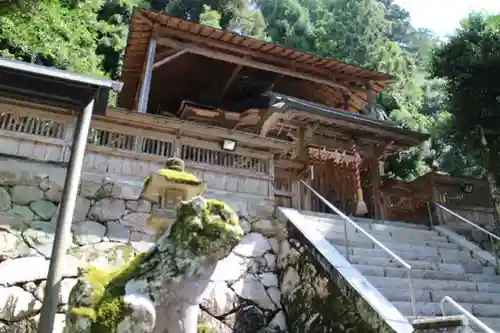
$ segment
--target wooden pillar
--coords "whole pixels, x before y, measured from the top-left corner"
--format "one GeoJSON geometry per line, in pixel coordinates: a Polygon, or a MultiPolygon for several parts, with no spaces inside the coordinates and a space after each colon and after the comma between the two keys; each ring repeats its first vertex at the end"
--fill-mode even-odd
{"type": "Polygon", "coordinates": [[[344,93],[342,93],[343,101],[343,110],[345,111],[349,111],[349,107],[350,97],[348,94],[344,93]]]}
{"type": "Polygon", "coordinates": [[[375,97],[373,93],[372,86],[371,82],[366,84],[366,88],[368,107],[369,111],[371,112],[375,111],[375,97]]]}
{"type": "Polygon", "coordinates": [[[369,165],[369,170],[373,202],[375,219],[383,219],[382,195],[380,190],[381,180],[380,170],[379,165],[379,160],[375,157],[370,160],[369,165]]]}
{"type": "Polygon", "coordinates": [[[146,64],[144,69],[143,76],[139,98],[138,105],[138,113],[146,113],[147,111],[148,102],[151,82],[152,77],[152,73],[154,61],[156,50],[156,40],[152,38],[149,42],[146,64]]]}
{"type": "Polygon", "coordinates": [[[429,208],[429,215],[430,223],[432,222],[433,225],[439,225],[443,223],[443,218],[441,210],[437,209],[435,205],[432,202],[437,203],[441,203],[440,193],[438,189],[437,188],[434,173],[430,173],[429,178],[430,178],[428,182],[431,190],[431,194],[430,199],[431,201],[429,208]]]}

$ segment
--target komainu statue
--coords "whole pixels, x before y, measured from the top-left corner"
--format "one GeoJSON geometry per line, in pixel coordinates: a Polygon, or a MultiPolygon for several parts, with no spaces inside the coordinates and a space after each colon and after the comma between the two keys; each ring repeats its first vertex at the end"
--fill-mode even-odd
{"type": "Polygon", "coordinates": [[[196,333],[199,308],[199,302],[218,261],[226,257],[243,236],[236,213],[223,202],[205,199],[200,195],[205,186],[198,178],[184,170],[184,161],[172,157],[166,163],[164,169],[159,170],[146,179],[143,192],[144,199],[151,201],[154,207],[148,224],[159,233],[155,244],[150,250],[135,257],[128,263],[115,271],[104,271],[91,267],[81,270],[78,282],[71,292],[66,321],[66,333],[196,333]]]}

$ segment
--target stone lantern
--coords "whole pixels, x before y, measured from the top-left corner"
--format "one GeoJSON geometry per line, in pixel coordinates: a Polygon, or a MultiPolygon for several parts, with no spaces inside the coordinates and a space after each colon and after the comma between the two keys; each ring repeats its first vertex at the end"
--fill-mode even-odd
{"type": "Polygon", "coordinates": [[[145,181],[143,193],[143,198],[153,203],[153,208],[152,213],[148,220],[148,226],[154,230],[161,235],[172,223],[175,219],[175,209],[179,202],[189,200],[194,197],[199,195],[204,191],[206,187],[202,180],[190,173],[185,171],[185,163],[181,159],[173,157],[168,159],[165,163],[164,168],[158,170],[150,175],[145,181]]]}

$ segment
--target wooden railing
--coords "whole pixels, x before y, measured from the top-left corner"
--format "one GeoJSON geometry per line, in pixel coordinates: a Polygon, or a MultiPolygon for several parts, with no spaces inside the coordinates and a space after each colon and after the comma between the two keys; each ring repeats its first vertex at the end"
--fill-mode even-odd
{"type": "MultiPolygon", "coordinates": [[[[88,139],[88,144],[83,166],[84,172],[115,175],[134,178],[142,178],[161,167],[167,157],[177,156],[185,160],[191,171],[205,180],[210,189],[262,196],[274,201],[274,186],[273,153],[287,148],[289,143],[234,131],[150,115],[143,115],[122,110],[112,109],[107,111],[107,116],[94,116],[88,139]],[[237,149],[233,152],[223,151],[219,144],[225,138],[237,141],[237,149]]],[[[57,109],[44,109],[14,101],[0,101],[0,153],[41,161],[68,162],[75,121],[75,117],[69,112],[57,109]]]]}

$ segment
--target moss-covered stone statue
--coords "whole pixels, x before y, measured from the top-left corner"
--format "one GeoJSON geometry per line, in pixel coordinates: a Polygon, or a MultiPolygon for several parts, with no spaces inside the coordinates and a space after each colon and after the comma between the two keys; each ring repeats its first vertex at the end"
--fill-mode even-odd
{"type": "Polygon", "coordinates": [[[161,232],[154,246],[148,252],[138,255],[123,267],[115,271],[107,272],[91,267],[82,270],[77,284],[71,291],[66,323],[66,333],[196,333],[200,298],[208,283],[217,262],[229,254],[232,249],[243,236],[236,213],[223,202],[205,199],[198,195],[204,187],[199,179],[193,175],[184,171],[184,162],[178,159],[173,158],[168,160],[164,168],[154,173],[146,180],[143,197],[158,205],[149,222],[161,232]],[[174,193],[175,214],[164,214],[169,208],[168,200],[172,199],[174,193]]]}

